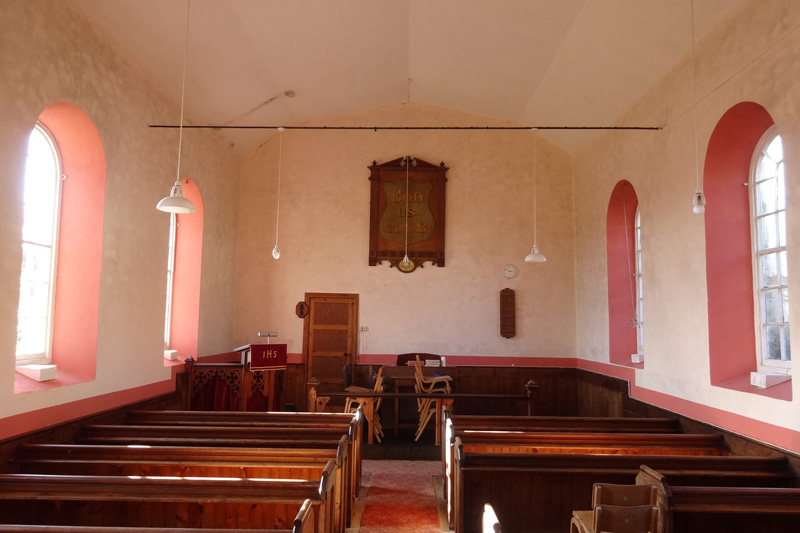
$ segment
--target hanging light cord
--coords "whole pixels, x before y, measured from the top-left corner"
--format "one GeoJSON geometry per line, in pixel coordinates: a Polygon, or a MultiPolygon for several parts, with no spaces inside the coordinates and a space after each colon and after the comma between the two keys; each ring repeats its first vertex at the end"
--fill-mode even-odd
{"type": "Polygon", "coordinates": [[[694,5],[694,0],[690,0],[691,12],[691,27],[692,49],[692,70],[693,92],[693,110],[694,132],[695,158],[696,186],[697,190],[700,190],[699,151],[697,129],[697,99],[696,76],[696,62],[695,39],[694,5]]]}
{"type": "Polygon", "coordinates": [[[405,240],[404,259],[404,263],[408,264],[408,213],[409,191],[409,176],[410,156],[406,156],[405,160],[406,168],[406,182],[405,205],[404,219],[405,227],[405,240]]]}
{"type": "Polygon", "coordinates": [[[186,78],[186,70],[188,50],[189,30],[189,20],[191,0],[187,0],[187,7],[186,24],[184,50],[181,97],[181,105],[180,118],[179,133],[178,156],[177,169],[176,184],[179,184],[180,178],[181,155],[182,147],[182,134],[184,118],[184,106],[186,78]]]}
{"type": "Polygon", "coordinates": [[[280,208],[281,186],[281,178],[282,156],[282,131],[279,130],[279,146],[278,169],[278,185],[277,196],[276,219],[276,235],[275,248],[278,249],[278,242],[279,220],[280,208]]]}
{"type": "Polygon", "coordinates": [[[534,129],[533,157],[533,212],[534,224],[533,228],[534,246],[538,245],[537,244],[537,236],[536,228],[537,230],[536,211],[536,173],[537,175],[536,168],[537,153],[536,148],[536,134],[534,129]]]}

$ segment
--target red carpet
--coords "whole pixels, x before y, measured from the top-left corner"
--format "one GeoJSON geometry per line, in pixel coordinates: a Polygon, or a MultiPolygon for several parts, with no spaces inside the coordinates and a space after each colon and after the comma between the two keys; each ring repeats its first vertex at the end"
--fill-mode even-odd
{"type": "Polygon", "coordinates": [[[363,474],[370,476],[370,483],[367,494],[366,504],[361,522],[360,533],[388,533],[401,532],[440,533],[441,530],[432,476],[441,475],[441,463],[436,461],[363,461],[363,474]]]}

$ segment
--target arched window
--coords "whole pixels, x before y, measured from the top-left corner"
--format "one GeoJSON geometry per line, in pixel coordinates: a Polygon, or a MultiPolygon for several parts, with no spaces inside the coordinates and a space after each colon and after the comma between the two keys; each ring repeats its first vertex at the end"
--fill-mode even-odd
{"type": "MultiPolygon", "coordinates": [[[[45,386],[57,386],[95,379],[96,370],[106,173],[106,162],[102,139],[90,118],[79,107],[67,102],[57,102],[45,108],[39,116],[36,131],[49,134],[45,143],[40,136],[35,143],[48,145],[60,162],[60,168],[52,173],[54,186],[60,187],[60,199],[51,202],[59,208],[51,215],[42,215],[47,209],[29,207],[30,201],[42,202],[51,195],[42,184],[29,194],[28,177],[19,176],[25,180],[25,205],[23,211],[23,248],[40,245],[40,240],[28,238],[30,216],[45,217],[52,228],[51,260],[47,277],[43,274],[46,261],[37,260],[34,265],[38,283],[48,283],[48,339],[44,343],[44,356],[35,354],[28,339],[42,334],[27,333],[44,328],[29,326],[35,322],[41,323],[46,319],[34,318],[28,309],[31,300],[30,275],[26,275],[32,255],[24,250],[21,271],[19,319],[20,326],[17,352],[27,357],[18,361],[15,393],[39,390],[21,375],[39,379],[49,379],[28,364],[41,359],[57,366],[57,382],[45,386]]],[[[44,289],[38,286],[35,299],[44,300],[44,289]]],[[[38,227],[40,220],[33,221],[34,227],[38,227]]]]}
{"type": "Polygon", "coordinates": [[[170,226],[168,246],[167,278],[165,316],[164,339],[164,346],[165,350],[170,349],[172,318],[174,284],[175,262],[175,247],[177,231],[177,213],[170,213],[170,226]]]}
{"type": "Polygon", "coordinates": [[[202,197],[197,183],[193,179],[185,178],[181,180],[184,196],[194,204],[196,209],[194,214],[170,214],[170,236],[169,247],[167,296],[165,320],[165,349],[177,350],[180,356],[197,356],[197,351],[199,328],[199,313],[201,286],[202,246],[203,242],[204,210],[202,197]]]}
{"type": "Polygon", "coordinates": [[[644,330],[643,291],[642,259],[641,220],[641,212],[637,207],[635,218],[635,267],[636,289],[636,319],[637,341],[637,355],[644,355],[644,338],[643,334],[644,330]]]}
{"type": "Polygon", "coordinates": [[[789,370],[791,360],[789,326],[786,243],[787,239],[785,174],[781,139],[774,127],[769,129],[760,142],[755,154],[750,181],[750,198],[751,204],[754,284],[757,349],[759,369],[772,370],[779,368],[789,370]]]}
{"type": "Polygon", "coordinates": [[[635,191],[630,182],[623,180],[618,182],[611,194],[608,207],[606,228],[609,325],[609,361],[613,363],[629,365],[633,362],[642,362],[632,356],[639,353],[638,348],[638,327],[639,311],[640,279],[638,275],[640,259],[637,247],[638,241],[636,226],[638,207],[638,199],[635,191]]]}
{"type": "Polygon", "coordinates": [[[18,314],[16,356],[18,364],[37,363],[49,363],[51,358],[54,304],[62,182],[61,158],[52,135],[41,123],[37,123],[29,137],[24,180],[24,207],[22,239],[22,260],[18,314]]]}
{"type": "MultiPolygon", "coordinates": [[[[761,262],[777,261],[774,265],[764,264],[765,268],[781,268],[780,261],[786,257],[784,247],[771,245],[780,240],[778,231],[785,232],[783,208],[778,209],[777,189],[764,206],[756,206],[761,200],[752,198],[762,186],[764,191],[782,181],[782,156],[775,156],[777,144],[769,151],[769,145],[775,136],[774,121],[765,108],[755,102],[741,102],[728,109],[720,118],[709,139],[703,174],[703,187],[708,204],[704,215],[710,380],[712,385],[751,392],[785,400],[792,400],[792,383],[786,382],[760,391],[751,385],[754,372],[764,368],[759,363],[762,341],[767,342],[771,334],[779,346],[783,337],[788,342],[788,329],[783,326],[784,309],[778,309],[782,314],[764,327],[762,337],[762,298],[783,297],[786,291],[778,285],[769,286],[762,296],[760,288],[761,262]],[[757,241],[759,231],[765,231],[764,249],[759,254],[757,241]],[[761,178],[755,176],[763,162],[765,172],[771,164],[773,169],[761,178]],[[760,156],[765,150],[772,154],[765,160],[760,156]],[[767,331],[767,326],[778,328],[767,331]]],[[[774,283],[780,276],[773,279],[768,273],[768,283],[774,283]]],[[[775,319],[772,306],[769,319],[775,319]]]]}

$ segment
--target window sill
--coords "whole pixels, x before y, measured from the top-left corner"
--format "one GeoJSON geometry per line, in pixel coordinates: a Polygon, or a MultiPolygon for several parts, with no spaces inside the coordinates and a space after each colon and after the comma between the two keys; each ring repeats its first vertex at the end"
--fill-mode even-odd
{"type": "Polygon", "coordinates": [[[37,381],[18,372],[15,372],[14,393],[18,394],[50,389],[91,381],[94,378],[88,378],[84,376],[68,372],[61,368],[57,368],[56,375],[56,379],[47,381],[37,381]]]}
{"type": "Polygon", "coordinates": [[[170,360],[165,357],[164,360],[164,367],[173,367],[183,365],[185,364],[185,357],[179,355],[177,359],[170,360]]]}
{"type": "Polygon", "coordinates": [[[622,359],[609,362],[614,365],[637,369],[645,369],[645,363],[643,362],[639,363],[635,363],[629,360],[622,359]]]}
{"type": "Polygon", "coordinates": [[[712,386],[723,388],[786,401],[792,401],[792,384],[791,379],[768,388],[761,388],[751,385],[750,380],[750,373],[717,383],[712,383],[712,386]]]}

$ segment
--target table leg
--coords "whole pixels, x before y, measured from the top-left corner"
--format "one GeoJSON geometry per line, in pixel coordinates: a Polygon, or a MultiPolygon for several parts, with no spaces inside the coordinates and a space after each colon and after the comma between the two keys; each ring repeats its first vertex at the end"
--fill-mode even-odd
{"type": "Polygon", "coordinates": [[[399,432],[399,398],[394,398],[394,421],[393,432],[394,436],[397,436],[399,432]]]}
{"type": "Polygon", "coordinates": [[[374,436],[375,429],[374,422],[374,398],[362,398],[363,404],[365,407],[365,416],[369,425],[368,444],[372,444],[374,436]]]}

